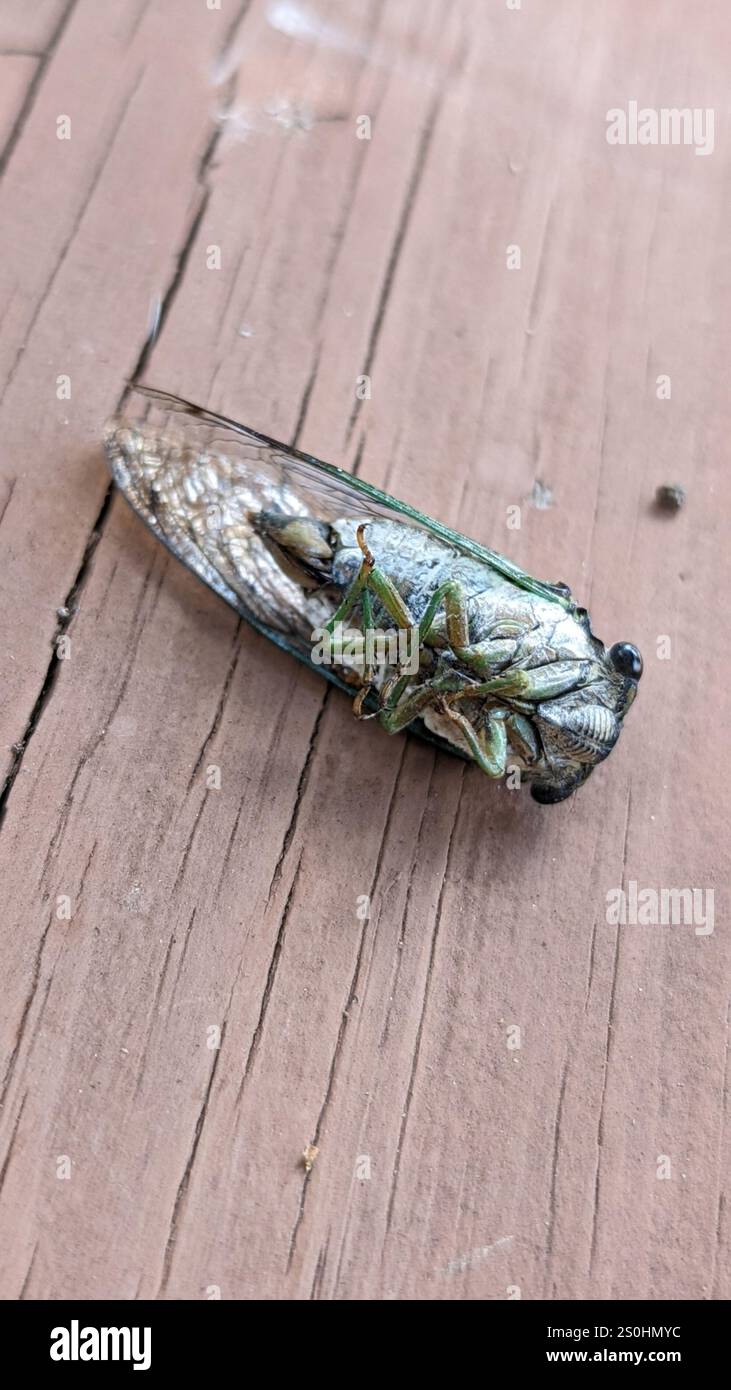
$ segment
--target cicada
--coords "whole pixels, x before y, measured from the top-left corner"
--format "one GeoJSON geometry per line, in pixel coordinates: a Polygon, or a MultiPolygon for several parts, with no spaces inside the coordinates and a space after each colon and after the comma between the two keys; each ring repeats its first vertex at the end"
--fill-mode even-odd
{"type": "Polygon", "coordinates": [[[593,634],[586,610],[576,604],[566,584],[537,581],[509,560],[347,473],[241,425],[165,393],[139,387],[131,392],[124,413],[108,424],[104,442],[114,479],[132,506],[169,549],[258,630],[354,696],[354,710],[359,718],[376,718],[390,735],[407,728],[470,760],[492,779],[515,772],[541,804],[557,803],[575,791],[614,747],[643,672],[640,651],[625,641],[606,648],[593,634]]]}

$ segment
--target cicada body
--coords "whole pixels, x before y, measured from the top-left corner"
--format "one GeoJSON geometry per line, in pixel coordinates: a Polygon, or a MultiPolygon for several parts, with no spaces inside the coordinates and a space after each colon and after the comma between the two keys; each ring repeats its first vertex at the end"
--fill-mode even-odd
{"type": "Polygon", "coordinates": [[[352,694],[358,717],[378,718],[389,734],[408,728],[475,762],[491,778],[515,770],[541,803],[561,801],[583,783],[615,745],[643,669],[638,650],[624,641],[606,650],[565,585],[536,581],[513,563],[348,474],[228,420],[160,392],[137,387],[123,416],[110,421],[104,438],[113,476],[126,498],[167,547],[261,632],[352,694]]]}

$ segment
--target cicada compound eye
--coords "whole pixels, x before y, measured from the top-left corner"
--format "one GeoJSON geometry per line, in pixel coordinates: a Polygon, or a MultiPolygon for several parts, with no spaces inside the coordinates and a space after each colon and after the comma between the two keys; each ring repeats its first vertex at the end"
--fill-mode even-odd
{"type": "Polygon", "coordinates": [[[619,642],[612,646],[608,654],[609,661],[617,672],[628,679],[639,680],[643,671],[643,662],[639,650],[632,644],[625,642],[619,642]]]}

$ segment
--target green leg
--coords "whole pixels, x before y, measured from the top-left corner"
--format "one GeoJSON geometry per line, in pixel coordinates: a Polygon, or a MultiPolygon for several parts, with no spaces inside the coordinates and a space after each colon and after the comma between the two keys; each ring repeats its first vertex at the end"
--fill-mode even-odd
{"type": "Polygon", "coordinates": [[[484,773],[491,778],[500,778],[504,775],[506,767],[508,744],[505,722],[506,710],[490,710],[485,728],[477,732],[470,720],[449,705],[445,699],[440,705],[442,712],[459,728],[467,743],[473,759],[484,773]]]}
{"type": "Polygon", "coordinates": [[[461,583],[450,579],[437,588],[432,596],[419,624],[419,642],[424,644],[431,635],[439,608],[443,603],[446,616],[447,638],[453,653],[477,676],[491,677],[508,665],[515,655],[519,639],[525,627],[513,622],[506,622],[498,625],[499,636],[476,643],[469,644],[469,622],[467,604],[461,583]]]}
{"type": "Polygon", "coordinates": [[[467,609],[462,586],[458,581],[448,580],[436,589],[429,602],[419,624],[419,644],[426,642],[433,627],[437,612],[443,602],[446,615],[447,634],[450,645],[457,655],[469,645],[469,629],[467,609]]]}
{"type": "Polygon", "coordinates": [[[354,699],[353,704],[353,711],[357,719],[363,718],[362,710],[363,704],[373,684],[373,669],[368,660],[367,653],[368,634],[374,628],[371,596],[369,590],[366,586],[362,592],[361,604],[362,608],[362,628],[364,636],[364,659],[363,684],[354,699]]]}
{"type": "Polygon", "coordinates": [[[371,588],[397,627],[406,630],[415,628],[416,625],[408,607],[392,582],[385,573],[375,566],[371,573],[370,580],[371,588]]]}
{"type": "MultiPolygon", "coordinates": [[[[344,622],[350,615],[368,584],[375,562],[371,553],[363,544],[361,547],[364,557],[357,575],[332,617],[325,625],[325,630],[332,634],[336,625],[344,622]]],[[[360,542],[362,527],[358,531],[358,537],[360,542]]]]}
{"type": "Polygon", "coordinates": [[[596,673],[595,663],[589,660],[555,662],[530,670],[519,670],[499,675],[490,680],[464,687],[454,698],[475,698],[491,695],[509,699],[514,697],[534,702],[552,699],[588,683],[596,673]]]}
{"type": "MultiPolygon", "coordinates": [[[[488,676],[508,664],[515,651],[517,637],[502,635],[497,639],[470,645],[468,612],[463,589],[458,581],[448,580],[436,589],[418,625],[418,645],[423,646],[432,631],[438,610],[444,604],[448,642],[453,651],[476,675],[488,676]]],[[[337,622],[344,622],[359,600],[370,592],[377,597],[398,629],[417,629],[417,625],[407,605],[390,579],[377,565],[364,537],[365,525],[360,525],[357,534],[358,543],[363,553],[363,560],[358,574],[326,627],[331,633],[337,622]]],[[[372,624],[372,610],[369,599],[369,619],[364,612],[364,629],[372,624]]]]}
{"type": "MultiPolygon", "coordinates": [[[[500,637],[470,645],[468,611],[463,589],[458,581],[447,581],[436,589],[418,625],[419,647],[429,639],[440,606],[444,604],[448,642],[454,653],[475,676],[489,677],[469,686],[453,673],[427,682],[401,703],[411,677],[402,675],[389,690],[379,719],[388,733],[395,733],[417,718],[428,705],[447,693],[450,698],[444,709],[461,729],[476,762],[489,776],[500,776],[504,770],[507,741],[504,713],[490,712],[485,730],[478,731],[452,705],[460,699],[491,697],[531,703],[554,698],[588,683],[595,675],[595,663],[589,660],[555,662],[529,670],[515,670],[496,674],[514,655],[518,637],[501,633],[500,637]]],[[[358,574],[325,628],[330,632],[350,615],[359,599],[362,603],[364,636],[373,629],[372,595],[376,596],[398,629],[416,629],[410,609],[388,576],[379,569],[365,541],[365,523],[358,527],[357,537],[363,558],[358,574]]],[[[522,739],[527,751],[535,752],[529,724],[517,713],[510,729],[518,742],[522,739]]],[[[364,685],[355,701],[358,716],[373,676],[368,669],[364,673],[364,685]]]]}
{"type": "Polygon", "coordinates": [[[403,675],[399,677],[394,676],[384,683],[381,692],[381,705],[384,712],[392,712],[397,706],[404,692],[413,679],[411,675],[403,675]]]}
{"type": "Polygon", "coordinates": [[[404,688],[404,682],[408,683],[411,677],[402,677],[393,689],[389,703],[380,713],[380,721],[384,729],[390,734],[398,733],[421,714],[428,706],[441,698],[446,692],[455,690],[461,684],[460,677],[449,674],[435,679],[423,685],[404,701],[397,703],[404,688]]]}
{"type": "Polygon", "coordinates": [[[502,777],[505,772],[508,748],[505,711],[499,710],[490,711],[485,729],[476,732],[470,720],[453,708],[444,696],[454,692],[454,687],[459,678],[451,675],[439,678],[418,690],[402,703],[398,703],[403,679],[397,683],[392,692],[393,707],[385,708],[380,715],[381,724],[389,734],[398,733],[422,713],[430,704],[434,704],[458,727],[464,738],[473,759],[481,770],[493,779],[502,777]]]}
{"type": "MultiPolygon", "coordinates": [[[[377,597],[398,628],[407,630],[416,628],[413,617],[391,580],[377,566],[373,555],[365,541],[365,523],[357,529],[358,543],[363,554],[363,559],[357,575],[332,617],[325,626],[326,630],[332,633],[336,625],[345,621],[360,600],[362,611],[362,629],[365,646],[369,633],[375,630],[373,614],[372,595],[377,597]]],[[[354,711],[357,717],[369,717],[362,715],[362,707],[372,685],[373,672],[367,664],[364,669],[363,684],[354,701],[354,711]]],[[[409,676],[402,685],[399,681],[399,697],[408,682],[409,676]]]]}
{"type": "Polygon", "coordinates": [[[506,721],[506,725],[509,733],[510,740],[513,745],[527,763],[536,762],[540,751],[537,738],[530,720],[515,712],[511,712],[506,721]]]}
{"type": "Polygon", "coordinates": [[[326,625],[326,630],[332,632],[336,623],[345,621],[364,592],[370,590],[378,598],[397,627],[404,629],[414,628],[416,624],[407,606],[395,586],[385,573],[378,568],[373,555],[366,544],[364,536],[365,523],[358,527],[357,536],[358,542],[364,557],[357,575],[336,611],[326,625]]]}
{"type": "Polygon", "coordinates": [[[354,710],[357,716],[365,720],[376,718],[382,718],[383,714],[391,714],[395,709],[405,689],[413,679],[412,675],[407,674],[402,676],[392,676],[384,682],[379,693],[379,709],[364,715],[361,712],[361,707],[366,694],[359,692],[354,702],[354,710]]]}
{"type": "MultiPolygon", "coordinates": [[[[370,589],[365,588],[363,591],[363,599],[361,599],[361,609],[363,609],[363,632],[365,640],[365,651],[367,651],[368,641],[368,632],[373,632],[375,624],[372,618],[372,606],[370,589]]],[[[363,679],[368,688],[372,683],[372,668],[370,662],[366,661],[364,666],[363,675],[363,679]]]]}

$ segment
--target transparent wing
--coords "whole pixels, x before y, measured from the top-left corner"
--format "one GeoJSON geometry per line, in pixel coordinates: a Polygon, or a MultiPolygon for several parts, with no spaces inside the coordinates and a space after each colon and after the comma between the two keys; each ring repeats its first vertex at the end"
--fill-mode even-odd
{"type": "Polygon", "coordinates": [[[536,580],[510,561],[357,478],[235,422],[169,394],[139,386],[130,392],[123,415],[109,423],[105,443],[114,478],[132,505],[175,554],[245,616],[283,633],[311,626],[321,607],[314,598],[303,605],[300,587],[284,580],[251,523],[257,512],[276,511],[333,522],[343,517],[398,519],[431,534],[460,553],[480,561],[515,586],[573,611],[574,603],[565,588],[536,580]]]}

